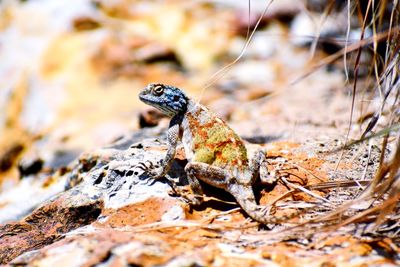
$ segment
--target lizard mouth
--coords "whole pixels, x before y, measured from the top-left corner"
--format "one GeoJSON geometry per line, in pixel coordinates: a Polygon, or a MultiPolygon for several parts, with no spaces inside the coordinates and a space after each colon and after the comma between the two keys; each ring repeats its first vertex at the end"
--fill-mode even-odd
{"type": "Polygon", "coordinates": [[[160,105],[160,101],[159,101],[153,97],[153,96],[146,93],[142,93],[140,94],[139,95],[139,99],[143,102],[151,106],[156,108],[162,112],[166,114],[170,114],[172,112],[167,108],[169,107],[160,105]]]}
{"type": "Polygon", "coordinates": [[[151,99],[151,98],[148,94],[144,94],[143,93],[139,94],[139,99],[143,102],[147,104],[154,104],[155,102],[155,101],[151,99]]]}

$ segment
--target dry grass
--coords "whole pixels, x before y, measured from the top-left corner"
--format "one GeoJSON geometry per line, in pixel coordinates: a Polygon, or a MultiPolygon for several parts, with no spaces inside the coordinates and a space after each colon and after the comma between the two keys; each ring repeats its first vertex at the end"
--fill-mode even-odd
{"type": "MultiPolygon", "coordinates": [[[[304,231],[304,228],[313,229],[316,225],[323,226],[327,231],[336,230],[350,224],[364,224],[366,233],[376,235],[384,234],[398,241],[400,234],[398,221],[400,213],[399,201],[400,197],[400,99],[400,69],[400,10],[398,1],[377,1],[369,0],[368,2],[362,1],[349,1],[347,7],[347,14],[357,19],[359,28],[361,32],[359,41],[355,43],[346,43],[342,49],[327,57],[323,61],[306,72],[300,79],[304,78],[319,68],[338,60],[344,57],[346,76],[350,76],[348,72],[353,73],[353,77],[347,81],[352,88],[352,102],[347,135],[344,146],[332,152],[339,155],[338,165],[341,160],[342,156],[356,144],[368,142],[372,139],[381,143],[381,152],[380,161],[374,177],[360,195],[321,215],[317,215],[300,226],[304,231]],[[380,106],[370,115],[366,115],[368,121],[359,139],[349,142],[349,133],[354,122],[355,104],[359,96],[368,95],[380,100],[380,106]],[[362,55],[369,55],[373,61],[368,64],[362,63],[360,59],[362,55]],[[366,75],[361,75],[359,69],[367,69],[366,75]],[[347,65],[349,57],[352,59],[353,65],[347,65]],[[360,82],[369,86],[359,86],[360,82]],[[366,37],[367,30],[371,35],[366,37]]],[[[324,12],[324,16],[329,16],[334,1],[330,1],[324,12]]],[[[354,26],[348,25],[347,38],[349,32],[354,26]]],[[[360,111],[365,112],[366,108],[360,111]]]]}

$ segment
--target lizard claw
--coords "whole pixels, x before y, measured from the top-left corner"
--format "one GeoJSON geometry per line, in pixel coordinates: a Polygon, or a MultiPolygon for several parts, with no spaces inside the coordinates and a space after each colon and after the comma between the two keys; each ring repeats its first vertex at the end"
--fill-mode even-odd
{"type": "Polygon", "coordinates": [[[163,177],[163,168],[158,165],[154,165],[151,161],[148,160],[144,162],[139,162],[137,166],[136,167],[144,171],[143,172],[139,177],[142,181],[143,180],[147,178],[152,178],[156,180],[162,177],[163,177]]]}
{"type": "Polygon", "coordinates": [[[145,163],[139,162],[137,166],[136,167],[143,170],[146,170],[148,168],[143,164],[145,163]]]}
{"type": "Polygon", "coordinates": [[[260,211],[267,215],[269,215],[274,208],[274,207],[270,205],[266,205],[268,206],[260,207],[260,211]]]}
{"type": "Polygon", "coordinates": [[[154,184],[156,181],[156,179],[147,179],[144,184],[150,186],[154,185],[154,184]]]}
{"type": "Polygon", "coordinates": [[[148,160],[144,162],[139,162],[137,167],[145,171],[146,171],[150,169],[154,168],[154,166],[152,162],[148,160]],[[148,163],[149,165],[149,166],[145,164],[148,163]]]}

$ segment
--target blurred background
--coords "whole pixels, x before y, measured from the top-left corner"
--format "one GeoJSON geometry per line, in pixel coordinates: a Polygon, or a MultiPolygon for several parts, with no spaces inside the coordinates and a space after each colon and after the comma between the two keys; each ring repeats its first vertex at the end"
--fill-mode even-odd
{"type": "Polygon", "coordinates": [[[149,124],[148,119],[150,108],[138,101],[137,94],[149,82],[161,82],[178,86],[227,120],[240,135],[256,142],[281,139],[312,142],[313,138],[335,140],[340,144],[344,142],[350,121],[354,122],[350,128],[350,138],[359,138],[378,110],[392,109],[389,113],[382,113],[372,126],[380,124],[384,126],[394,122],[393,109],[398,103],[398,75],[398,43],[390,43],[398,37],[399,15],[397,1],[312,1],[284,0],[270,2],[265,0],[249,1],[186,1],[82,0],[78,1],[46,0],[1,0],[0,8],[0,192],[16,184],[21,176],[43,170],[50,172],[65,167],[83,152],[103,146],[122,136],[149,124]],[[397,90],[388,91],[383,79],[394,76],[390,83],[397,90]],[[243,54],[228,70],[214,74],[243,54]],[[246,43],[253,29],[256,29],[247,48],[246,43]],[[351,103],[355,87],[357,93],[353,108],[351,103]],[[391,104],[382,107],[382,99],[391,104]]]}

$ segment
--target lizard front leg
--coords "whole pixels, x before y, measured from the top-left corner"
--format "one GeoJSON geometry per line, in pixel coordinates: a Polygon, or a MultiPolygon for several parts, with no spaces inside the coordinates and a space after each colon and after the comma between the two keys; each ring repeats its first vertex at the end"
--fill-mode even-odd
{"type": "Polygon", "coordinates": [[[152,163],[149,167],[145,163],[141,163],[139,167],[143,169],[147,175],[154,179],[159,179],[163,177],[167,174],[171,167],[174,158],[176,153],[176,149],[179,136],[180,123],[182,119],[181,116],[177,115],[171,119],[169,127],[167,131],[167,147],[168,145],[167,153],[164,159],[160,163],[161,166],[155,166],[155,169],[152,163]]]}

